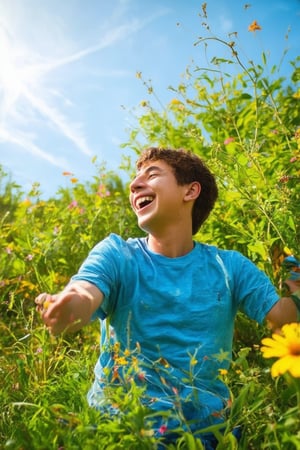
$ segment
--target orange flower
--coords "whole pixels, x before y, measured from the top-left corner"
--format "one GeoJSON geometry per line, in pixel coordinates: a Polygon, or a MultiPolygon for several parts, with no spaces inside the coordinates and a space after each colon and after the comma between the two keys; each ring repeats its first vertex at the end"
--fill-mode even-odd
{"type": "Polygon", "coordinates": [[[256,20],[255,20],[249,25],[248,30],[248,31],[253,32],[257,31],[262,30],[261,26],[258,24],[256,20]]]}

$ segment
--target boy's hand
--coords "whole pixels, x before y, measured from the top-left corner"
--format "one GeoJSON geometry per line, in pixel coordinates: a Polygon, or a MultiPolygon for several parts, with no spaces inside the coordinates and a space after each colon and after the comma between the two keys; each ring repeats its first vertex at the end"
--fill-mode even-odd
{"type": "Polygon", "coordinates": [[[38,296],[35,300],[36,308],[40,315],[44,323],[47,327],[51,334],[57,335],[66,330],[66,332],[69,328],[71,332],[74,325],[75,317],[72,309],[73,309],[70,301],[74,298],[74,293],[66,292],[62,292],[61,294],[53,295],[47,293],[43,293],[38,296]]]}
{"type": "Polygon", "coordinates": [[[292,280],[291,278],[287,279],[283,282],[288,286],[290,293],[292,293],[298,291],[300,288],[300,279],[296,280],[292,280]]]}
{"type": "Polygon", "coordinates": [[[36,308],[40,315],[44,323],[53,335],[57,335],[63,332],[73,332],[77,331],[90,322],[92,315],[102,303],[104,297],[102,292],[94,285],[84,280],[68,284],[64,290],[59,293],[54,295],[47,293],[42,293],[35,298],[36,308]]]}

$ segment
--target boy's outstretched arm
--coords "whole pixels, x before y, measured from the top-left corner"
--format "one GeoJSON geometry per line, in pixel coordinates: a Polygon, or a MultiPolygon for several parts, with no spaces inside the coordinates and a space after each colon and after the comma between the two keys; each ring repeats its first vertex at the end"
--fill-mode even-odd
{"type": "Polygon", "coordinates": [[[92,315],[102,303],[103,299],[103,294],[96,286],[86,281],[75,281],[66,286],[64,290],[57,294],[41,293],[35,300],[38,311],[44,323],[52,335],[57,335],[63,332],[74,332],[80,329],[90,321],[92,315]]]}

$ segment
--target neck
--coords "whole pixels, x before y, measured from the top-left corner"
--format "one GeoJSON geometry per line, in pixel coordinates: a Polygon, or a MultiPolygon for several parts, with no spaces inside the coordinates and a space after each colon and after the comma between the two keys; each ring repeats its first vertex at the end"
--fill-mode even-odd
{"type": "Polygon", "coordinates": [[[148,246],[150,250],[154,252],[170,258],[174,258],[186,255],[188,253],[193,249],[194,245],[192,236],[192,232],[185,235],[183,232],[180,236],[170,233],[169,229],[168,236],[163,236],[159,235],[149,234],[148,241],[148,246]]]}

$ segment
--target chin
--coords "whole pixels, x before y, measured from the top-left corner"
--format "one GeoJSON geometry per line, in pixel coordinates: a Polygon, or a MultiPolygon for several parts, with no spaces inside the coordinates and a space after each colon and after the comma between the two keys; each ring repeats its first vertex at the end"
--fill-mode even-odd
{"type": "Polygon", "coordinates": [[[151,228],[149,223],[147,221],[143,220],[139,220],[138,223],[139,228],[144,231],[148,233],[150,233],[150,228],[151,228]]]}

